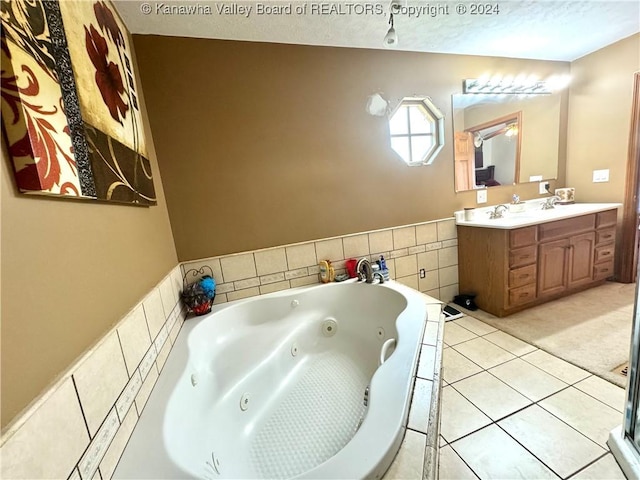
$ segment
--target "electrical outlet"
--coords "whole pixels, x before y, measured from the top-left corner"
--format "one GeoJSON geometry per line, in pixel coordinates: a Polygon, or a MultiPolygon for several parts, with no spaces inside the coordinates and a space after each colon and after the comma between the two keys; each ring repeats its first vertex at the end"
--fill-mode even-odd
{"type": "Polygon", "coordinates": [[[549,193],[547,190],[548,187],[549,189],[549,183],[547,182],[540,182],[539,185],[539,194],[544,194],[549,193]]]}
{"type": "Polygon", "coordinates": [[[609,169],[604,169],[600,170],[594,170],[593,173],[593,182],[595,183],[608,182],[609,180],[609,169]]]}
{"type": "Polygon", "coordinates": [[[419,272],[419,278],[423,279],[426,278],[426,270],[424,269],[420,269],[419,272]]]}
{"type": "Polygon", "coordinates": [[[487,190],[483,188],[484,189],[477,190],[477,203],[479,204],[483,203],[487,203],[487,190]]]}

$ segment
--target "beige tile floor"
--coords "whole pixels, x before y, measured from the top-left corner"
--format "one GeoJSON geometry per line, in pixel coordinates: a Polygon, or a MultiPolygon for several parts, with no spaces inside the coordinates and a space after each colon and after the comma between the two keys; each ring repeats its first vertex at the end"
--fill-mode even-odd
{"type": "Polygon", "coordinates": [[[623,389],[469,316],[445,324],[441,426],[439,478],[444,479],[621,479],[625,478],[606,444],[609,432],[622,423],[625,394],[623,389]]]}

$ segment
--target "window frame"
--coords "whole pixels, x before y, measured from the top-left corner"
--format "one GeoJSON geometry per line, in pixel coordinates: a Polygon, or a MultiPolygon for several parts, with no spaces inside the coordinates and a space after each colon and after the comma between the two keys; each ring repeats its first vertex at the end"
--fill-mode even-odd
{"type": "Polygon", "coordinates": [[[411,158],[407,159],[402,156],[398,151],[391,147],[398,156],[409,166],[420,166],[432,164],[436,157],[443,148],[445,143],[444,136],[444,116],[440,110],[435,106],[429,97],[415,96],[413,97],[404,97],[398,104],[390,114],[388,118],[389,128],[389,138],[407,138],[409,143],[409,153],[411,158]],[[411,124],[409,110],[407,108],[407,125],[408,133],[404,134],[391,134],[390,125],[391,120],[403,106],[417,106],[425,110],[433,119],[430,119],[425,116],[432,126],[433,133],[427,134],[423,133],[411,134],[411,124]],[[411,147],[411,137],[424,137],[427,136],[433,136],[434,144],[421,159],[415,159],[412,154],[411,147]]]}

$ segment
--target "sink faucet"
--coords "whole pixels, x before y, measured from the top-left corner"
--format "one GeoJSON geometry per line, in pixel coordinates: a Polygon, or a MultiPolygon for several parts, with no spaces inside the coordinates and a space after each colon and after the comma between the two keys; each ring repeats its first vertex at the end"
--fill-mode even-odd
{"type": "Polygon", "coordinates": [[[544,210],[553,209],[556,202],[560,200],[559,196],[554,195],[546,199],[546,200],[542,205],[542,209],[544,210]]]}
{"type": "Polygon", "coordinates": [[[490,219],[498,219],[503,217],[503,212],[508,209],[505,205],[501,204],[496,206],[492,212],[490,212],[490,219]]]}

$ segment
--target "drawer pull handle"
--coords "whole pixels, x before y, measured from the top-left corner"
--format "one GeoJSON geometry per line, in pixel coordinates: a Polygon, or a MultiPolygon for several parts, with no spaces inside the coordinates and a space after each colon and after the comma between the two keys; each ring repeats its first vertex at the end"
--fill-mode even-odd
{"type": "Polygon", "coordinates": [[[529,275],[527,274],[523,274],[518,277],[521,279],[525,279],[529,277],[529,275]]]}
{"type": "Polygon", "coordinates": [[[601,253],[603,254],[601,255],[605,256],[610,255],[611,252],[609,251],[605,251],[601,253]]]}
{"type": "Polygon", "coordinates": [[[612,237],[612,235],[611,234],[607,234],[602,236],[604,237],[602,238],[607,239],[612,237]]]}

